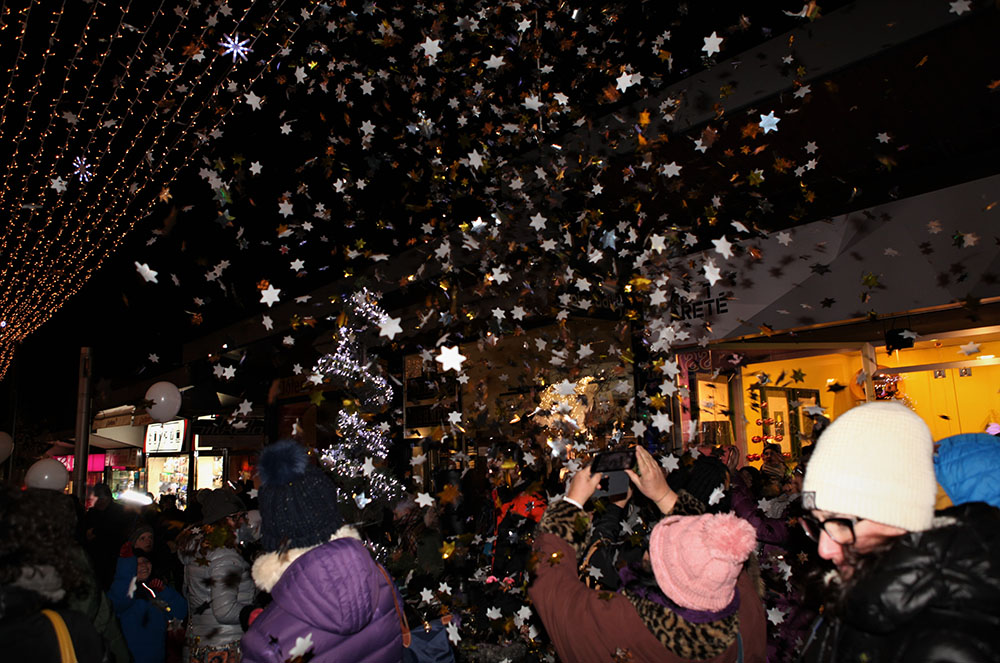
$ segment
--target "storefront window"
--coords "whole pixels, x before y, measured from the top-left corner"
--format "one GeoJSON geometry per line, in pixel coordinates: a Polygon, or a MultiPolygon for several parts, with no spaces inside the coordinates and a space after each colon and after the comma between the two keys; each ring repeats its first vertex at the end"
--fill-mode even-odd
{"type": "Polygon", "coordinates": [[[216,489],[223,487],[224,473],[224,455],[199,455],[196,460],[196,489],[216,489]]]}
{"type": "Polygon", "coordinates": [[[147,490],[158,500],[162,494],[172,494],[177,495],[178,505],[182,508],[186,506],[188,498],[188,468],[189,456],[185,454],[172,456],[152,456],[147,459],[147,490]]]}

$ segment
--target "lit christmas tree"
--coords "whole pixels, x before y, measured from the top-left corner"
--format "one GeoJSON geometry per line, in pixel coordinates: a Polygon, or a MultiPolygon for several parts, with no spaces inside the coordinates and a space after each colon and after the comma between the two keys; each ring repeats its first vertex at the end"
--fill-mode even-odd
{"type": "Polygon", "coordinates": [[[377,362],[368,361],[361,339],[366,332],[385,328],[394,321],[378,306],[377,297],[365,288],[345,298],[345,309],[335,351],[320,358],[313,370],[326,381],[341,385],[347,393],[353,396],[357,410],[341,409],[338,413],[334,439],[331,445],[319,450],[323,465],[331,473],[343,496],[342,504],[350,520],[362,525],[381,520],[384,508],[392,508],[404,494],[404,488],[384,464],[391,442],[387,435],[388,423],[376,424],[372,421],[379,410],[383,410],[392,400],[393,390],[377,362]]]}

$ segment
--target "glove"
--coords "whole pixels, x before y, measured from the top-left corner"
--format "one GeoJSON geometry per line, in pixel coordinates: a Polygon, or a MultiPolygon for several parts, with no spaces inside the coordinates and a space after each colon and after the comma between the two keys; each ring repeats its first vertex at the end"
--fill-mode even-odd
{"type": "Polygon", "coordinates": [[[133,548],[131,543],[127,542],[122,545],[120,551],[119,556],[123,558],[132,557],[133,555],[133,548]]]}
{"type": "Polygon", "coordinates": [[[162,591],[165,585],[163,580],[157,578],[151,580],[146,583],[152,590],[158,593],[162,591]]]}

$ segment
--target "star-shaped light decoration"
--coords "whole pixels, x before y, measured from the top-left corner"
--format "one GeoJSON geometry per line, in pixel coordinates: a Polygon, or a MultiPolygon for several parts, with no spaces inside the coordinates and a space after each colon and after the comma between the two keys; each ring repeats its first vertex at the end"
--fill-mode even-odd
{"type": "Polygon", "coordinates": [[[434,359],[441,364],[441,371],[454,370],[456,373],[461,371],[462,364],[467,357],[459,353],[459,346],[447,347],[446,345],[434,359]]]}
{"type": "Polygon", "coordinates": [[[87,182],[92,178],[92,174],[90,171],[90,166],[85,157],[78,156],[73,160],[74,174],[78,177],[81,182],[87,182]]]}
{"type": "Polygon", "coordinates": [[[224,49],[222,55],[232,55],[234,65],[241,58],[244,62],[248,60],[247,56],[252,50],[246,45],[250,42],[249,38],[241,41],[237,32],[234,36],[225,35],[218,45],[224,49]]]}

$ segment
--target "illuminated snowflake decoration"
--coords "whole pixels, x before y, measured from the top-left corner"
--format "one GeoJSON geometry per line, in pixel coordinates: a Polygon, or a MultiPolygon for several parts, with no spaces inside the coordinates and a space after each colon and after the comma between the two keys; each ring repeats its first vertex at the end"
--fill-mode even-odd
{"type": "Polygon", "coordinates": [[[237,32],[233,37],[225,35],[219,44],[223,49],[223,55],[231,54],[233,58],[233,63],[236,63],[237,59],[241,58],[245,61],[249,60],[246,55],[252,51],[247,45],[249,38],[241,41],[239,39],[239,35],[237,32]]]}
{"type": "Polygon", "coordinates": [[[76,157],[73,162],[74,170],[74,174],[78,176],[79,180],[83,182],[87,182],[92,178],[92,174],[90,171],[90,165],[84,157],[76,157]]]}

